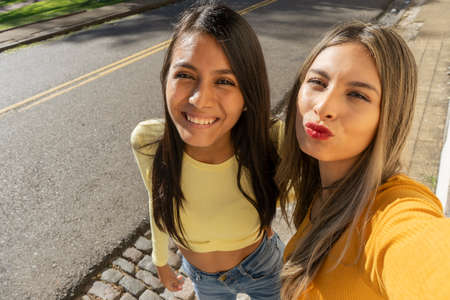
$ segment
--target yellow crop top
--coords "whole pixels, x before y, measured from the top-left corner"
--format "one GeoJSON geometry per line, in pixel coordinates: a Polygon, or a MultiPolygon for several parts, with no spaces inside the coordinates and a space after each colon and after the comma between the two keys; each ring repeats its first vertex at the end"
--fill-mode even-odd
{"type": "MultiPolygon", "coordinates": [[[[363,236],[364,245],[360,259],[355,263],[360,243],[360,239],[354,233],[342,262],[334,270],[333,268],[343,249],[348,236],[347,230],[333,247],[310,285],[297,300],[353,299],[376,300],[386,299],[395,300],[427,299],[432,300],[450,300],[449,280],[450,276],[450,219],[443,217],[441,203],[427,187],[402,175],[392,177],[378,189],[369,222],[363,236]]],[[[285,250],[285,260],[290,256],[304,232],[308,230],[309,216],[307,215],[295,234],[288,243],[285,250]]]]}
{"type": "MultiPolygon", "coordinates": [[[[260,224],[258,212],[243,195],[236,184],[238,162],[234,156],[221,164],[209,164],[197,161],[184,153],[182,163],[181,187],[186,200],[180,212],[181,221],[185,232],[185,236],[191,249],[196,252],[225,251],[230,251],[243,248],[257,241],[260,236],[259,229],[260,224]]],[[[154,221],[152,211],[151,182],[153,159],[160,138],[163,132],[164,124],[162,120],[148,120],[138,124],[131,136],[131,142],[133,151],[146,187],[149,194],[149,206],[153,248],[152,257],[154,265],[161,266],[166,265],[168,258],[168,241],[169,237],[166,233],[159,230],[154,221]]],[[[278,146],[282,144],[278,139],[282,137],[283,123],[279,121],[272,126],[271,134],[278,146]]],[[[242,188],[251,196],[253,196],[251,185],[245,174],[241,179],[242,188]]]]}

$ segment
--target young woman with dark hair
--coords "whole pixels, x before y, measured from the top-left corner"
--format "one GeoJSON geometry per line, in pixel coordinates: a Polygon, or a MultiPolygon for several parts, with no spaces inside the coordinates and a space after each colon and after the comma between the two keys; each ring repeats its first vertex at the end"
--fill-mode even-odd
{"type": "Polygon", "coordinates": [[[277,173],[281,194],[281,205],[285,212],[289,187],[293,187],[297,196],[293,217],[297,232],[287,244],[285,254],[286,263],[282,272],[282,299],[409,299],[450,299],[450,290],[447,282],[450,277],[450,220],[444,217],[440,202],[428,188],[400,173],[400,158],[413,118],[417,83],[417,73],[414,57],[403,39],[391,29],[364,23],[354,22],[334,27],[313,50],[303,65],[288,98],[285,142],[281,152],[283,159],[277,173]]]}
{"type": "Polygon", "coordinates": [[[153,248],[152,257],[162,283],[171,291],[180,290],[183,284],[167,263],[169,236],[175,241],[183,256],[183,268],[192,280],[198,299],[233,299],[240,292],[250,295],[252,299],[279,299],[281,259],[284,246],[277,235],[271,231],[271,223],[274,216],[279,192],[274,177],[279,158],[277,152],[278,140],[283,129],[281,123],[270,119],[270,105],[268,80],[262,51],[255,33],[242,16],[225,6],[214,4],[202,4],[194,7],[184,13],[177,25],[165,57],[161,73],[161,80],[165,111],[165,122],[154,120],[141,122],[132,133],[131,141],[134,153],[150,197],[150,214],[153,248]]]}

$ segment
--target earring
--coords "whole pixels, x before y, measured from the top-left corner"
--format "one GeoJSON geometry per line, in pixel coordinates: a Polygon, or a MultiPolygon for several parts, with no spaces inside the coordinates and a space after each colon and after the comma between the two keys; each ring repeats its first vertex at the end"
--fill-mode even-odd
{"type": "Polygon", "coordinates": [[[244,106],[243,111],[247,111],[247,106],[244,106]]]}

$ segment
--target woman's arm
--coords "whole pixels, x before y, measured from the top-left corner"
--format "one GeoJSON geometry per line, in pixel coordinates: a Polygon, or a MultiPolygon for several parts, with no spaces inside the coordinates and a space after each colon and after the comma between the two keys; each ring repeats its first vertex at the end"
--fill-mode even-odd
{"type": "MultiPolygon", "coordinates": [[[[387,194],[368,227],[370,231],[365,248],[365,268],[371,280],[388,299],[450,299],[450,287],[448,283],[450,276],[450,220],[444,217],[439,201],[434,195],[409,189],[407,197],[393,198],[387,194]]],[[[405,190],[398,189],[395,193],[405,193],[405,190]]]]}
{"type": "Polygon", "coordinates": [[[143,180],[149,196],[149,210],[152,244],[152,260],[157,268],[159,277],[164,286],[171,291],[181,290],[183,282],[170,267],[167,263],[168,259],[168,248],[169,236],[158,228],[153,218],[152,203],[152,174],[153,158],[156,151],[157,143],[158,138],[161,136],[164,124],[156,120],[148,120],[140,123],[133,131],[131,137],[131,142],[133,153],[139,168],[141,176],[143,180]]]}

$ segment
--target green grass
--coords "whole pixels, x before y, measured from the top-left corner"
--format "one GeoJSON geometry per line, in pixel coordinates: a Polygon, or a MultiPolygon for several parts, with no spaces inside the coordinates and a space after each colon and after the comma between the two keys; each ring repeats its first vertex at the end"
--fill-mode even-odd
{"type": "MultiPolygon", "coordinates": [[[[15,10],[0,14],[0,30],[3,30],[21,25],[27,24],[38,21],[49,19],[83,10],[93,9],[96,8],[121,2],[125,0],[46,0],[34,3],[15,10]]],[[[0,0],[9,4],[13,2],[21,2],[24,0],[0,0]]]]}
{"type": "Polygon", "coordinates": [[[27,0],[0,0],[0,7],[1,7],[15,3],[24,2],[27,0]]]}
{"type": "Polygon", "coordinates": [[[428,176],[424,176],[424,183],[433,191],[437,190],[436,189],[437,181],[437,177],[432,175],[428,176]]]}

